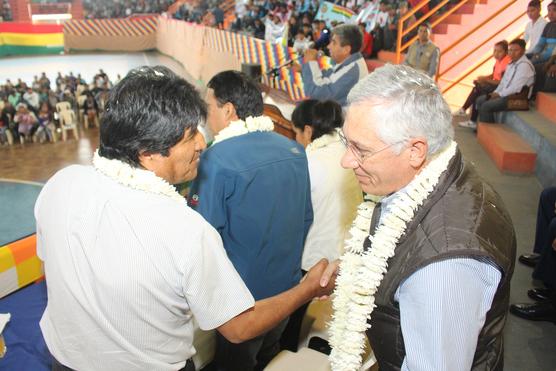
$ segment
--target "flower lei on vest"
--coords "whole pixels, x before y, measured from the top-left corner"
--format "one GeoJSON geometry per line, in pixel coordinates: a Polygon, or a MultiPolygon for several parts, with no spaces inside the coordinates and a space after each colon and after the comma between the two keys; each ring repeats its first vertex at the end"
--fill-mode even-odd
{"type": "Polygon", "coordinates": [[[96,170],[123,185],[130,188],[150,193],[167,196],[177,201],[185,203],[185,198],[176,191],[175,187],[163,179],[157,176],[154,172],[134,167],[122,161],[114,159],[110,159],[100,156],[97,149],[94,154],[93,159],[93,165],[96,170]]]}
{"type": "Polygon", "coordinates": [[[437,154],[405,188],[403,192],[396,193],[382,216],[374,234],[368,234],[374,209],[379,199],[375,196],[366,197],[366,201],[359,205],[358,214],[350,230],[351,238],[346,241],[345,252],[340,259],[340,265],[333,300],[333,315],[329,330],[329,340],[332,350],[330,358],[333,371],[357,371],[361,365],[361,356],[364,351],[366,331],[371,326],[368,322],[375,307],[375,295],[387,270],[389,258],[393,257],[398,241],[404,234],[408,224],[414,217],[416,211],[423,203],[434,189],[441,175],[447,168],[450,161],[455,154],[457,145],[452,141],[448,147],[437,154]],[[367,237],[371,242],[371,247],[364,252],[363,243],[367,237]]]}
{"type": "Polygon", "coordinates": [[[306,153],[310,153],[320,148],[326,147],[327,146],[332,143],[339,142],[340,140],[339,133],[339,129],[335,129],[332,133],[320,136],[320,137],[312,141],[306,148],[306,153]]]}
{"type": "Polygon", "coordinates": [[[274,125],[272,121],[269,117],[265,116],[259,116],[255,117],[251,116],[244,121],[243,120],[231,121],[229,125],[220,131],[214,138],[213,144],[215,144],[230,138],[253,132],[261,131],[259,132],[274,131],[274,125]]]}

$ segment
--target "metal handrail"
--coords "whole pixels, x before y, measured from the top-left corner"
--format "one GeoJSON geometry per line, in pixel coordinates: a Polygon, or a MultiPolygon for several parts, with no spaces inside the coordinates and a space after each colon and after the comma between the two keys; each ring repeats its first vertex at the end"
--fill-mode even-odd
{"type": "MultiPolygon", "coordinates": [[[[512,5],[513,5],[514,1],[511,1],[497,11],[471,30],[469,31],[452,44],[446,49],[442,53],[446,53],[452,49],[461,42],[493,19],[506,9],[512,5]]],[[[519,18],[522,16],[527,12],[523,12],[519,17],[519,18]]],[[[513,20],[510,24],[516,21],[517,19],[513,20]]],[[[508,27],[509,25],[505,26],[508,27]]]]}

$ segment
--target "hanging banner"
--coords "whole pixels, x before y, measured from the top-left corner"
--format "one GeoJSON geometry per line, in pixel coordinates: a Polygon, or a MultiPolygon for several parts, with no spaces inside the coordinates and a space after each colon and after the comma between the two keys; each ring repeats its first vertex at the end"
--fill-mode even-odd
{"type": "Polygon", "coordinates": [[[330,2],[322,2],[316,15],[314,19],[324,20],[328,27],[332,27],[332,22],[334,21],[337,23],[355,23],[356,19],[356,15],[355,12],[348,8],[340,6],[330,2]]]}

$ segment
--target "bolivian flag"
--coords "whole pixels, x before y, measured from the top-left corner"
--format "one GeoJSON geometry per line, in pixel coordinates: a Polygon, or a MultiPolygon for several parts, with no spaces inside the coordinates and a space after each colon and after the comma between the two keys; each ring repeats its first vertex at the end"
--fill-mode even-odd
{"type": "Polygon", "coordinates": [[[62,52],[64,48],[63,26],[59,25],[20,23],[0,23],[0,56],[11,55],[46,54],[56,54],[62,52]]]}

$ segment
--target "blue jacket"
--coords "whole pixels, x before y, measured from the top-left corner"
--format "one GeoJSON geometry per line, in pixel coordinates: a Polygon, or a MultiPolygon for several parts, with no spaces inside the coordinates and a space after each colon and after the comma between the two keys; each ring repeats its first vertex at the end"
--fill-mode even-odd
{"type": "Polygon", "coordinates": [[[273,132],[255,132],[227,139],[210,147],[202,155],[197,177],[192,185],[189,198],[190,206],[197,210],[220,234],[228,256],[256,300],[272,296],[291,288],[298,283],[301,277],[300,264],[305,239],[313,219],[307,159],[303,148],[299,144],[273,132]]]}
{"type": "Polygon", "coordinates": [[[314,61],[309,62],[302,65],[302,76],[304,87],[305,95],[311,98],[322,100],[330,99],[336,101],[343,106],[346,106],[347,96],[349,92],[357,82],[368,74],[368,68],[361,54],[358,52],[349,56],[346,60],[330,69],[320,71],[318,62],[314,61]]]}

